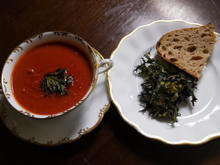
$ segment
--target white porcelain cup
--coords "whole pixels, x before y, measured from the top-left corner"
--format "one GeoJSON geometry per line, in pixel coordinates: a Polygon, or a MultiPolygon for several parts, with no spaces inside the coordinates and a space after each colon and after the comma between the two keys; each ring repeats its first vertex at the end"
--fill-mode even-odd
{"type": "Polygon", "coordinates": [[[113,64],[112,60],[108,59],[103,59],[100,63],[97,59],[97,55],[94,50],[85,40],[78,36],[68,32],[51,31],[53,32],[45,32],[34,36],[28,39],[23,42],[12,51],[5,63],[3,68],[1,82],[2,88],[1,93],[3,93],[8,102],[20,113],[26,116],[37,119],[41,119],[52,118],[60,116],[77,108],[81,103],[85,101],[92,92],[96,84],[97,78],[98,80],[98,75],[107,71],[113,66],[113,64]],[[24,108],[18,103],[13,95],[12,89],[11,86],[11,76],[13,68],[18,59],[27,51],[36,46],[46,43],[55,42],[53,41],[63,42],[67,42],[77,48],[81,50],[82,50],[89,60],[92,66],[93,74],[92,82],[90,88],[80,101],[69,109],[65,109],[63,112],[55,114],[49,115],[43,115],[35,114],[29,111],[24,108]]]}

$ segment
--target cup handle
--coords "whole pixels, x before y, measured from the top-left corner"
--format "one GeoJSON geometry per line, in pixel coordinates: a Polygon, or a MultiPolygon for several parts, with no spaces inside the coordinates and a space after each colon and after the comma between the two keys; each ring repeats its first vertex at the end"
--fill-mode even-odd
{"type": "Polygon", "coordinates": [[[98,66],[99,70],[99,74],[101,74],[107,71],[113,67],[113,61],[110,59],[103,59],[103,56],[94,48],[91,49],[95,52],[95,55],[100,57],[101,58],[101,62],[100,60],[98,66]]]}
{"type": "Polygon", "coordinates": [[[99,74],[105,73],[106,72],[113,67],[113,61],[110,59],[105,59],[101,60],[101,61],[98,66],[99,70],[99,74]]]}

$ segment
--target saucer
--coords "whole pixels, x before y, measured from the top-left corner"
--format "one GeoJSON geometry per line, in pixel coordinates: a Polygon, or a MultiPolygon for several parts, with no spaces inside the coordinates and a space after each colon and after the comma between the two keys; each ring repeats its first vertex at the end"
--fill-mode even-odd
{"type": "MultiPolygon", "coordinates": [[[[21,139],[28,142],[40,145],[49,146],[55,146],[75,141],[84,135],[90,132],[96,128],[102,120],[105,114],[108,110],[110,106],[110,100],[108,94],[106,83],[106,73],[98,75],[98,80],[96,84],[95,88],[92,93],[85,102],[76,109],[62,116],[56,118],[44,120],[38,120],[29,118],[21,114],[14,110],[12,106],[6,100],[3,95],[0,95],[0,117],[3,122],[12,134],[21,139]]],[[[98,53],[98,51],[94,49],[97,55],[99,61],[104,58],[98,53]]]]}
{"type": "Polygon", "coordinates": [[[220,137],[220,96],[219,92],[220,88],[219,84],[220,78],[220,60],[219,56],[220,52],[220,34],[216,33],[216,45],[210,58],[202,73],[200,80],[198,81],[197,90],[195,90],[195,95],[198,99],[193,108],[189,105],[180,107],[179,111],[181,115],[177,117],[178,122],[172,124],[152,119],[147,112],[143,114],[139,112],[144,108],[140,104],[138,95],[140,94],[141,88],[141,80],[134,74],[134,70],[143,55],[166,33],[177,29],[195,27],[201,26],[198,24],[177,20],[160,20],[138,27],[122,39],[113,53],[112,53],[111,58],[114,62],[114,66],[108,73],[107,80],[108,78],[109,92],[110,96],[119,113],[124,120],[126,122],[140,133],[146,137],[161,141],[168,144],[177,145],[181,145],[185,144],[192,145],[201,144],[218,137],[220,137]]]}

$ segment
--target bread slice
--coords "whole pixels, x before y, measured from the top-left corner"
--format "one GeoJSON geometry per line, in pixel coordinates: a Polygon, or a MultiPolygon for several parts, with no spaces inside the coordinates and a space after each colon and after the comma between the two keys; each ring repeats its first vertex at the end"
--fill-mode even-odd
{"type": "Polygon", "coordinates": [[[206,24],[208,25],[192,28],[188,28],[172,31],[167,33],[163,35],[157,43],[156,48],[158,53],[162,58],[188,73],[198,79],[200,78],[202,70],[213,50],[214,46],[216,42],[216,37],[214,33],[215,29],[214,25],[212,24],[206,24]]]}

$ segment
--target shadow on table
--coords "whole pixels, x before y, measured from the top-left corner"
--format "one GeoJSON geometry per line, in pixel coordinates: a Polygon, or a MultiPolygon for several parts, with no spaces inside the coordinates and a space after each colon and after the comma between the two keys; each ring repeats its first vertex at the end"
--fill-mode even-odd
{"type": "Polygon", "coordinates": [[[60,164],[88,164],[87,161],[84,156],[82,150],[87,148],[88,145],[89,147],[89,138],[91,142],[93,140],[92,139],[96,137],[96,134],[90,134],[80,139],[76,142],[74,142],[70,144],[66,144],[59,146],[55,146],[51,147],[41,146],[29,143],[21,140],[11,134],[0,120],[0,155],[0,164],[4,165],[13,164],[19,165],[20,164],[24,165],[27,164],[37,165],[48,164],[46,165],[53,164],[53,165],[60,164]]]}
{"type": "Polygon", "coordinates": [[[216,139],[211,141],[204,144],[191,146],[189,145],[182,145],[176,146],[167,144],[154,140],[145,137],[138,133],[136,130],[129,126],[122,120],[117,112],[113,112],[112,114],[115,120],[112,124],[115,134],[120,141],[129,151],[125,159],[129,160],[126,162],[131,162],[135,160],[137,164],[143,164],[147,162],[154,164],[167,164],[171,165],[174,164],[183,165],[181,164],[187,165],[191,164],[195,165],[202,164],[218,164],[220,159],[219,160],[220,150],[220,139],[216,139]]]}
{"type": "Polygon", "coordinates": [[[1,164],[52,164],[54,165],[59,164],[124,164],[159,164],[180,165],[184,164],[188,165],[193,164],[193,165],[206,164],[216,164],[219,162],[220,148],[220,139],[216,139],[204,144],[195,146],[176,146],[168,145],[158,141],[152,140],[141,135],[134,129],[127,124],[121,119],[114,106],[111,106],[109,112],[105,115],[104,119],[98,127],[94,131],[80,139],[76,142],[55,147],[44,147],[31,144],[22,141],[13,136],[0,121],[0,129],[1,133],[0,140],[0,160],[1,164]]]}

